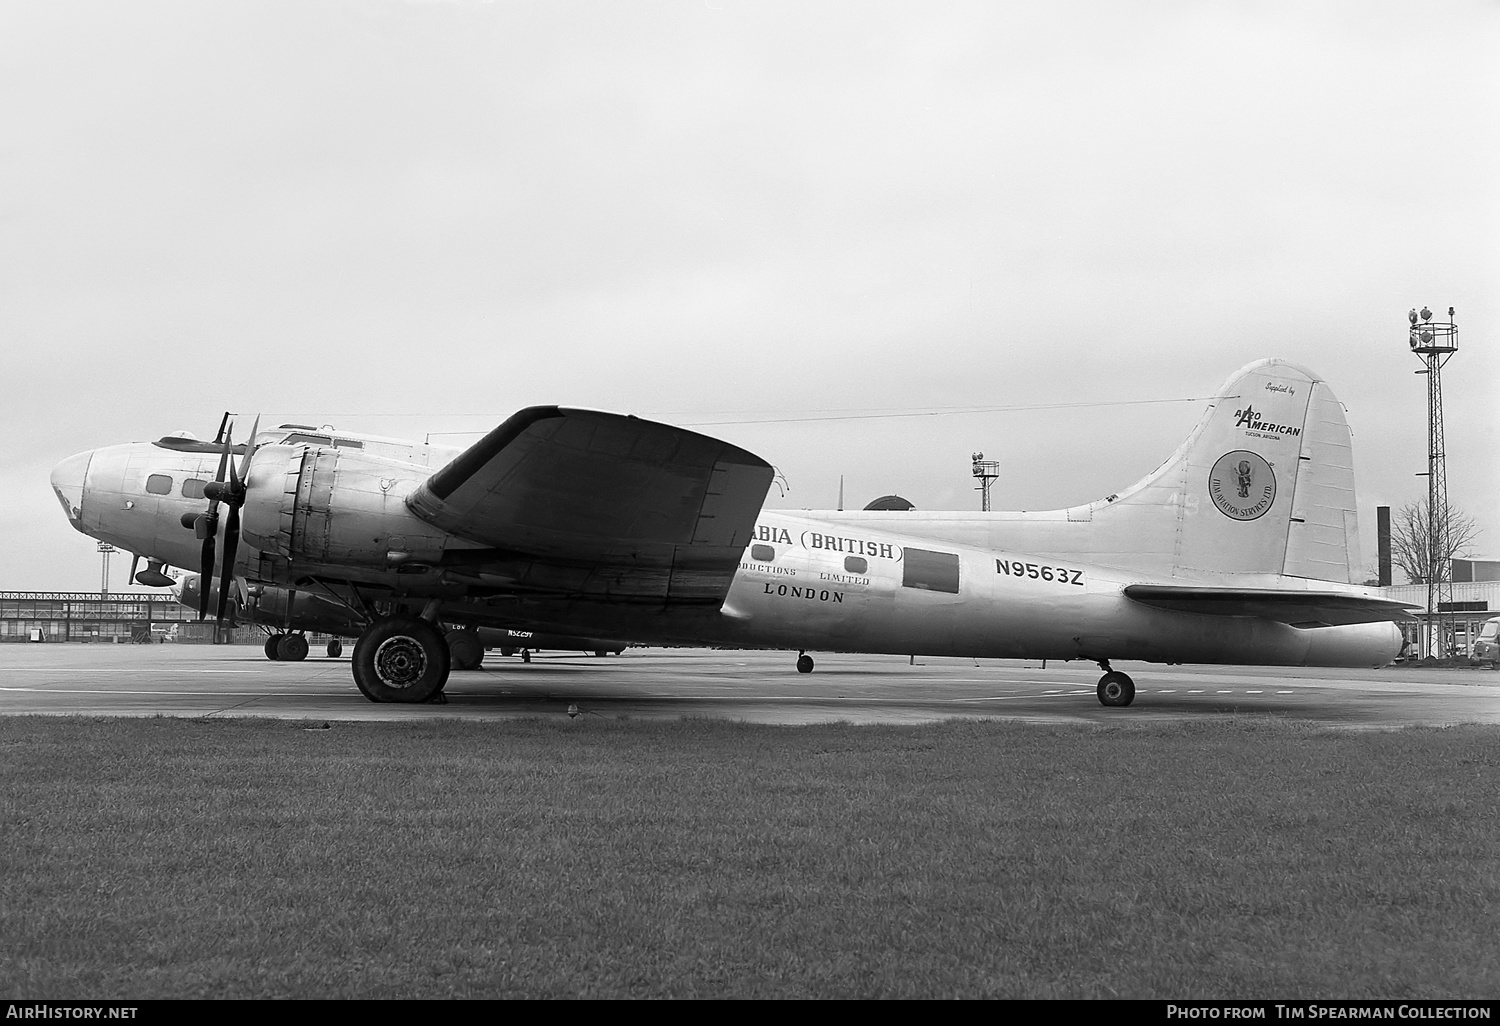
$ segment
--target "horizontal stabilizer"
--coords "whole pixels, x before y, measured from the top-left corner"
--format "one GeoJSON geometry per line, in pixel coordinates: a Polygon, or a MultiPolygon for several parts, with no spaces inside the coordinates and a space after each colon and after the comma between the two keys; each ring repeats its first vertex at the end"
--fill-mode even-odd
{"type": "Polygon", "coordinates": [[[631,602],[722,603],[771,483],[772,471],[768,463],[736,446],[687,430],[620,415],[555,407],[532,407],[519,412],[434,474],[406,500],[411,512],[440,528],[510,554],[510,576],[536,589],[631,602]]]}
{"type": "Polygon", "coordinates": [[[1126,596],[1143,604],[1170,610],[1210,615],[1259,617],[1301,628],[1309,628],[1389,621],[1410,621],[1416,619],[1408,611],[1410,604],[1338,592],[1147,585],[1129,585],[1123,590],[1126,596]]]}

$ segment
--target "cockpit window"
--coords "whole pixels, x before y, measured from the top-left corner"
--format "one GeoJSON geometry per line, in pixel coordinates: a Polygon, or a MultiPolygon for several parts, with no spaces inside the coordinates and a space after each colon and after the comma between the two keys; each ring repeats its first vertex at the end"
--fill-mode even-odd
{"type": "Polygon", "coordinates": [[[755,544],[751,546],[751,557],[753,560],[766,562],[774,561],[775,557],[775,550],[773,546],[762,544],[755,544]]]}
{"type": "Polygon", "coordinates": [[[187,498],[202,498],[204,495],[204,486],[206,482],[201,479],[194,479],[190,478],[183,481],[181,489],[181,494],[187,498]]]}
{"type": "Polygon", "coordinates": [[[173,481],[171,476],[159,474],[150,474],[146,482],[146,491],[151,494],[166,495],[171,493],[173,481]]]}

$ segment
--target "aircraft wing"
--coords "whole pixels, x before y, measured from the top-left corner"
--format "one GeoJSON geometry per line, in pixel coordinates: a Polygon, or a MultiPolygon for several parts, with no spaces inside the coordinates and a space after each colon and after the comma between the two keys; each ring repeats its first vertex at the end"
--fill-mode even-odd
{"type": "Polygon", "coordinates": [[[1137,584],[1124,587],[1124,594],[1135,601],[1160,608],[1211,615],[1260,617],[1302,628],[1322,627],[1374,622],[1414,620],[1409,604],[1338,592],[1179,586],[1137,584]]]}
{"type": "Polygon", "coordinates": [[[490,554],[472,553],[465,562],[490,561],[490,571],[524,589],[626,602],[722,603],[749,539],[774,473],[768,463],[743,449],[705,435],[628,416],[547,406],[523,409],[435,473],[406,500],[412,513],[448,532],[492,547],[490,554]]]}

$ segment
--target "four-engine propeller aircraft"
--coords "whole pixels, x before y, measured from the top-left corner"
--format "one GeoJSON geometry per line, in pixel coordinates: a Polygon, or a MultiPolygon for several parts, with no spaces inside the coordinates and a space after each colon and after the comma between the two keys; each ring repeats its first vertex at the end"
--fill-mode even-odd
{"type": "Polygon", "coordinates": [[[1135,486],[1090,503],[1050,512],[774,512],[763,508],[773,468],[742,448],[696,433],[623,415],[548,406],[525,408],[463,452],[284,427],[235,444],[227,420],[213,443],[178,437],[97,449],[64,460],[52,473],[53,487],[76,529],[152,561],[326,596],[364,624],[352,659],[355,683],[373,701],[424,701],[443,689],[451,664],[439,623],[508,626],[656,643],[794,649],[799,672],[811,672],[815,650],[1094,661],[1104,670],[1097,693],[1104,705],[1129,706],[1135,686],[1110,660],[1278,665],[1381,666],[1399,653],[1405,607],[1349,582],[1358,558],[1351,440],[1341,404],[1318,376],[1286,362],[1265,359],[1230,377],[1179,451],[1135,486]]]}

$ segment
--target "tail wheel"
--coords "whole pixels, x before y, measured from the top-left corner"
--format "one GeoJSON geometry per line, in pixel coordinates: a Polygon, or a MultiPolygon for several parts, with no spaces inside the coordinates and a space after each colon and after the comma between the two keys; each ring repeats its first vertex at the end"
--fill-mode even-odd
{"type": "Polygon", "coordinates": [[[283,661],[301,661],[305,659],[309,650],[308,643],[304,634],[293,633],[280,636],[277,645],[277,658],[283,661]]]}
{"type": "Polygon", "coordinates": [[[450,659],[448,644],[439,629],[430,623],[411,616],[391,616],[377,621],[361,635],[354,649],[352,661],[355,680],[361,691],[372,701],[410,703],[425,702],[443,689],[449,675],[450,659]]]}
{"type": "Polygon", "coordinates": [[[799,656],[796,662],[796,667],[798,673],[805,674],[810,674],[814,668],[814,660],[809,656],[802,652],[799,656]]]}
{"type": "Polygon", "coordinates": [[[337,658],[342,655],[343,645],[340,639],[334,638],[327,643],[326,651],[329,658],[337,658]]]}
{"type": "Polygon", "coordinates": [[[1135,693],[1134,681],[1127,675],[1118,671],[1111,671],[1102,676],[1097,687],[1097,695],[1101,704],[1110,707],[1121,707],[1128,706],[1132,703],[1135,693]]]}

